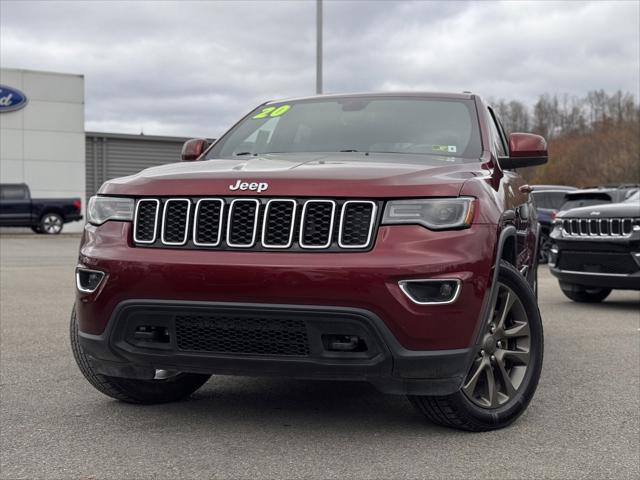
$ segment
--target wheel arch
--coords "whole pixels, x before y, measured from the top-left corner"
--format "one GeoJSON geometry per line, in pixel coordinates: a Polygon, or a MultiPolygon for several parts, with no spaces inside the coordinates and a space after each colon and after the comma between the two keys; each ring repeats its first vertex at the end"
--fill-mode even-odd
{"type": "Polygon", "coordinates": [[[495,269],[499,265],[499,261],[503,260],[511,264],[515,267],[517,262],[517,243],[516,230],[514,226],[509,225],[501,230],[496,251],[496,261],[494,267],[495,269]]]}
{"type": "Polygon", "coordinates": [[[61,209],[57,207],[47,207],[40,212],[38,218],[38,223],[40,223],[45,215],[52,213],[59,214],[62,219],[64,223],[66,221],[64,211],[61,209]]]}
{"type": "Polygon", "coordinates": [[[487,317],[497,285],[497,279],[501,261],[506,261],[515,267],[516,251],[517,245],[516,228],[512,225],[508,225],[499,230],[490,278],[490,283],[487,289],[480,313],[476,323],[476,330],[474,336],[475,341],[473,346],[477,347],[480,343],[482,331],[481,327],[483,322],[487,317]],[[504,257],[506,253],[507,258],[504,257]]]}

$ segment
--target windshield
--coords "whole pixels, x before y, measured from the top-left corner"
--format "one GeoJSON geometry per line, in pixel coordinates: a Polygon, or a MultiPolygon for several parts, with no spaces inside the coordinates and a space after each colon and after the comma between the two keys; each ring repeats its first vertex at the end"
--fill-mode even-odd
{"type": "Polygon", "coordinates": [[[482,151],[474,100],[414,98],[400,97],[346,97],[342,98],[326,98],[276,103],[258,107],[219,141],[208,154],[207,158],[227,158],[275,153],[330,152],[346,152],[417,154],[437,156],[443,158],[477,161],[481,155],[482,151]]]}
{"type": "Polygon", "coordinates": [[[553,209],[558,209],[562,206],[565,201],[565,192],[561,191],[546,191],[542,190],[540,191],[533,191],[532,194],[535,200],[536,207],[540,208],[553,209]]]}
{"type": "Polygon", "coordinates": [[[590,194],[572,194],[566,196],[567,200],[562,206],[561,210],[567,210],[575,208],[598,205],[612,202],[611,198],[608,194],[600,193],[592,193],[590,194]]]}

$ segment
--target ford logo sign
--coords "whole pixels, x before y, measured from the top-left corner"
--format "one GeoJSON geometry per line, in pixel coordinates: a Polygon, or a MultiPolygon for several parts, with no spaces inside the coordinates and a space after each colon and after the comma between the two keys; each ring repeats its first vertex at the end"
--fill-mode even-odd
{"type": "Polygon", "coordinates": [[[26,106],[27,102],[27,98],[25,94],[18,90],[4,85],[0,85],[0,113],[5,112],[9,112],[18,110],[26,106]]]}

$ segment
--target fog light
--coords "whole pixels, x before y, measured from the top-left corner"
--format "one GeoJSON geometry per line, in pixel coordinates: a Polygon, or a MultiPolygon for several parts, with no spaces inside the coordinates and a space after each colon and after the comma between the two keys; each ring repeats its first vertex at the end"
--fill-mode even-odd
{"type": "Polygon", "coordinates": [[[363,352],[367,351],[366,341],[357,335],[322,335],[322,339],[324,347],[327,351],[342,352],[363,352]]]}
{"type": "Polygon", "coordinates": [[[436,304],[449,304],[454,302],[459,294],[461,283],[459,279],[422,279],[418,280],[408,280],[400,281],[399,286],[405,295],[406,295],[415,303],[423,305],[436,304]]]}
{"type": "Polygon", "coordinates": [[[165,327],[159,326],[141,325],[136,327],[133,335],[133,339],[145,342],[168,343],[170,342],[170,337],[168,329],[165,327]]]}
{"type": "Polygon", "coordinates": [[[78,290],[84,293],[91,293],[95,292],[101,283],[105,275],[104,272],[89,269],[79,268],[76,272],[76,283],[78,290]]]}

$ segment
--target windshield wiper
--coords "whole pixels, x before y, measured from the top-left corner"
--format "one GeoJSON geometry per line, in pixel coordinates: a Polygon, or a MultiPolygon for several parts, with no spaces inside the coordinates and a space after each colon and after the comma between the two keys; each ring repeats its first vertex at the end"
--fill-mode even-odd
{"type": "Polygon", "coordinates": [[[344,150],[339,150],[339,152],[360,152],[356,149],[342,149],[344,150]]]}
{"type": "Polygon", "coordinates": [[[234,156],[240,156],[253,155],[257,155],[252,152],[245,151],[247,152],[243,152],[235,153],[234,156]]]}

